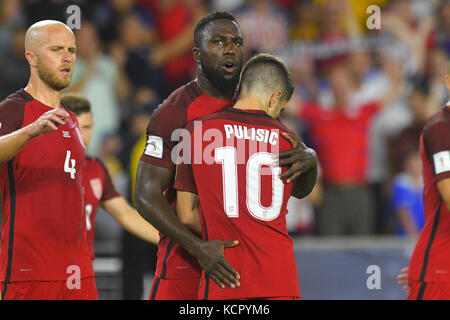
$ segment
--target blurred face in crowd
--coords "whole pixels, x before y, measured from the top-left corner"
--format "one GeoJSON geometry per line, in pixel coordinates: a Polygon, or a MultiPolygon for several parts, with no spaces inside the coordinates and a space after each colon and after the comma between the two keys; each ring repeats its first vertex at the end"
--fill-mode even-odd
{"type": "Polygon", "coordinates": [[[145,31],[146,33],[145,27],[138,17],[133,14],[131,14],[126,17],[121,25],[120,30],[120,40],[123,45],[127,48],[133,50],[142,46],[145,41],[145,31]]]}
{"type": "Polygon", "coordinates": [[[421,177],[422,173],[422,163],[419,151],[414,151],[409,154],[405,160],[405,171],[410,175],[416,178],[417,178],[421,177]]]}
{"type": "Polygon", "coordinates": [[[135,4],[135,0],[112,0],[111,3],[114,9],[121,12],[126,12],[132,10],[132,9],[135,4]]]}
{"type": "Polygon", "coordinates": [[[233,21],[226,19],[217,19],[207,24],[203,30],[200,48],[194,48],[194,57],[196,57],[196,61],[200,60],[201,69],[206,77],[216,89],[222,92],[229,92],[234,90],[237,86],[240,74],[243,64],[244,51],[242,34],[237,24],[233,21]]]}
{"type": "Polygon", "coordinates": [[[364,76],[370,71],[371,67],[371,61],[370,57],[368,53],[364,51],[357,51],[350,54],[347,61],[347,66],[352,74],[352,75],[358,79],[363,79],[364,76]]]}
{"type": "Polygon", "coordinates": [[[354,89],[354,84],[348,70],[342,66],[338,66],[331,70],[328,78],[332,89],[335,100],[336,107],[346,107],[349,101],[349,96],[353,93],[354,89]]]}
{"type": "Polygon", "coordinates": [[[450,3],[448,2],[442,2],[442,3],[438,10],[440,19],[440,23],[444,29],[445,30],[448,32],[450,32],[450,3]]]}
{"type": "Polygon", "coordinates": [[[445,52],[441,50],[433,50],[429,56],[429,63],[428,61],[429,67],[429,72],[430,76],[440,79],[444,78],[447,73],[448,67],[448,58],[445,52]]]}
{"type": "Polygon", "coordinates": [[[69,86],[72,76],[73,68],[76,57],[76,53],[75,38],[72,32],[68,27],[61,23],[50,23],[41,25],[38,27],[30,27],[25,36],[25,42],[26,56],[32,69],[37,71],[39,78],[51,88],[58,91],[63,89],[69,86]]]}
{"type": "Polygon", "coordinates": [[[78,55],[84,59],[89,59],[93,57],[98,52],[99,48],[99,42],[97,32],[94,25],[86,22],[82,24],[80,29],[76,32],[77,37],[77,41],[78,55]]]}
{"type": "Polygon", "coordinates": [[[88,148],[91,138],[94,126],[93,117],[91,112],[84,112],[78,115],[77,116],[77,120],[78,120],[81,133],[84,144],[86,149],[88,148]]]}
{"type": "Polygon", "coordinates": [[[409,107],[414,117],[414,121],[422,123],[426,121],[434,112],[432,109],[432,104],[427,103],[427,99],[426,95],[422,92],[415,89],[408,97],[409,107]]]}
{"type": "Polygon", "coordinates": [[[403,20],[407,22],[411,22],[414,18],[413,12],[411,6],[410,0],[396,0],[393,5],[392,10],[393,10],[395,15],[399,17],[403,20]]]}

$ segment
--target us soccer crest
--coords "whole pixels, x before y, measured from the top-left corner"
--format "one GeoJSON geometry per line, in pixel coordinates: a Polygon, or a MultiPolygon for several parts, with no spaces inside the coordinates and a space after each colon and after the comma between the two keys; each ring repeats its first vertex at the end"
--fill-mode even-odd
{"type": "Polygon", "coordinates": [[[103,186],[101,181],[99,178],[95,178],[90,180],[90,185],[93,193],[97,200],[100,200],[102,195],[103,190],[103,186]]]}

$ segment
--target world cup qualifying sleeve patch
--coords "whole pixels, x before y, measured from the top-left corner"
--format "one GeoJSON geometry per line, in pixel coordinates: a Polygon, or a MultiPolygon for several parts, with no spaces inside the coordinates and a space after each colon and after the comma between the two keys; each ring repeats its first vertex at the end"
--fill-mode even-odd
{"type": "Polygon", "coordinates": [[[450,171],[450,151],[448,150],[446,151],[442,151],[437,153],[433,155],[435,171],[435,174],[439,174],[441,173],[450,171]]]}
{"type": "Polygon", "coordinates": [[[161,137],[157,136],[148,136],[147,145],[144,153],[149,156],[155,157],[158,158],[162,158],[163,154],[163,141],[161,137]]]}

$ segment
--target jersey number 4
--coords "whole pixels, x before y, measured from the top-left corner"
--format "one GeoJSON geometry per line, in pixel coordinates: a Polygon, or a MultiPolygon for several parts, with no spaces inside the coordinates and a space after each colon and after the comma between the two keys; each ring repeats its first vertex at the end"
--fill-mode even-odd
{"type": "Polygon", "coordinates": [[[70,174],[70,178],[72,179],[76,179],[75,178],[76,168],[75,170],[76,161],[75,159],[71,159],[71,151],[69,150],[67,150],[64,165],[64,172],[66,172],[70,174]]]}
{"type": "MultiPolygon", "coordinates": [[[[279,216],[283,202],[284,186],[282,180],[278,178],[278,174],[282,171],[280,167],[271,167],[273,160],[271,154],[266,152],[260,152],[252,155],[248,160],[246,164],[246,205],[249,213],[257,219],[265,221],[270,221],[275,219],[279,216]],[[272,177],[272,199],[270,207],[266,207],[261,204],[261,190],[268,187],[261,184],[261,171],[262,166],[269,166],[272,177]]],[[[237,166],[237,152],[235,147],[221,147],[215,149],[215,162],[222,165],[223,200],[224,210],[227,216],[231,218],[239,217],[238,181],[237,166]]]]}

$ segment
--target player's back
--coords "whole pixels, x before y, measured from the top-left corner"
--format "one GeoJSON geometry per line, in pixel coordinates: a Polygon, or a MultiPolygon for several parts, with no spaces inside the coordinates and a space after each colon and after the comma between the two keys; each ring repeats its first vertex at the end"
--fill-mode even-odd
{"type": "Polygon", "coordinates": [[[200,201],[200,216],[204,238],[208,240],[220,239],[227,240],[239,240],[239,245],[224,251],[225,257],[241,276],[241,286],[234,289],[222,289],[209,279],[201,287],[199,297],[210,299],[225,299],[267,297],[300,297],[296,266],[293,250],[293,245],[286,228],[287,203],[292,189],[292,183],[286,184],[277,177],[283,170],[279,167],[272,167],[272,154],[292,148],[289,142],[281,136],[282,132],[291,132],[277,120],[273,119],[263,111],[243,111],[235,109],[226,109],[217,113],[202,118],[202,125],[193,129],[193,171],[200,201]],[[199,157],[199,137],[204,137],[202,148],[201,159],[199,157]]]}
{"type": "Polygon", "coordinates": [[[420,139],[420,151],[422,160],[424,187],[423,195],[424,199],[424,204],[425,224],[422,230],[411,258],[409,272],[409,278],[413,280],[429,282],[450,282],[450,213],[445,204],[437,188],[436,183],[441,179],[450,177],[450,144],[449,140],[450,124],[450,109],[447,107],[439,111],[428,120],[425,126],[420,139]]]}

